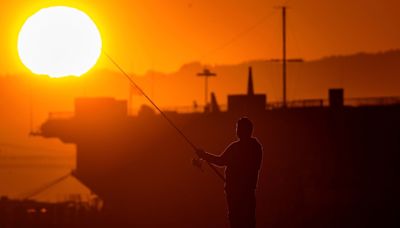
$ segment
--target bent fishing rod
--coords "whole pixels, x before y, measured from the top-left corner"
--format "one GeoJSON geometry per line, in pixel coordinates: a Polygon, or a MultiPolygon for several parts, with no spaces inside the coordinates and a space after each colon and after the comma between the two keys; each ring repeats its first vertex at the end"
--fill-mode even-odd
{"type": "MultiPolygon", "coordinates": [[[[104,51],[103,52],[105,55],[114,66],[127,78],[131,85],[132,86],[138,90],[150,103],[156,108],[161,115],[178,133],[193,150],[195,154],[198,149],[192,141],[180,130],[177,126],[158,106],[141,88],[123,68],[109,55],[104,51]]],[[[222,181],[225,181],[225,178],[218,170],[214,165],[207,161],[206,162],[206,163],[222,181]]]]}

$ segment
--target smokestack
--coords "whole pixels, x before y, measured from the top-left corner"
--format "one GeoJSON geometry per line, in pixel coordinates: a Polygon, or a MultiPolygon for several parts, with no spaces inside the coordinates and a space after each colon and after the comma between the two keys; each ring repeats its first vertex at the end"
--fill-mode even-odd
{"type": "Polygon", "coordinates": [[[338,88],[336,89],[329,89],[329,103],[330,107],[335,108],[342,108],[344,105],[344,91],[342,88],[338,88]]]}
{"type": "Polygon", "coordinates": [[[210,111],[213,112],[220,112],[220,110],[216,97],[214,91],[213,93],[212,91],[211,96],[210,111]]]}
{"type": "Polygon", "coordinates": [[[254,94],[253,82],[252,75],[252,67],[249,67],[248,80],[247,95],[249,96],[253,96],[254,94]]]}

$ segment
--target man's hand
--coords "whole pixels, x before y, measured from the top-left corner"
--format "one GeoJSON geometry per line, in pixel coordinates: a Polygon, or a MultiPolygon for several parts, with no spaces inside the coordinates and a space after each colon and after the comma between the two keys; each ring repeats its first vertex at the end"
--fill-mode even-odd
{"type": "Polygon", "coordinates": [[[202,149],[196,149],[196,151],[195,151],[197,155],[201,158],[204,158],[206,154],[206,152],[202,149]]]}

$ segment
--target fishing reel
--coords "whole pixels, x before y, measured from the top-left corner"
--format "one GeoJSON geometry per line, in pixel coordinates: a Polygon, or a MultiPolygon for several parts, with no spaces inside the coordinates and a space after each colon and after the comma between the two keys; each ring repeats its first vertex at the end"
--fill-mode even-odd
{"type": "Polygon", "coordinates": [[[201,171],[203,172],[204,171],[203,166],[203,159],[199,158],[193,158],[192,161],[192,165],[197,168],[201,171]]]}

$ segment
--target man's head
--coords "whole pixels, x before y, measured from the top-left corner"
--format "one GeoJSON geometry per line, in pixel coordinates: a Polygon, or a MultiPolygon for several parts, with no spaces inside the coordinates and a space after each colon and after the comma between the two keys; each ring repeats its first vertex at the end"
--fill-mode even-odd
{"type": "Polygon", "coordinates": [[[242,117],[237,121],[236,128],[236,132],[239,139],[244,139],[249,138],[252,136],[253,126],[252,122],[246,117],[242,117]]]}

